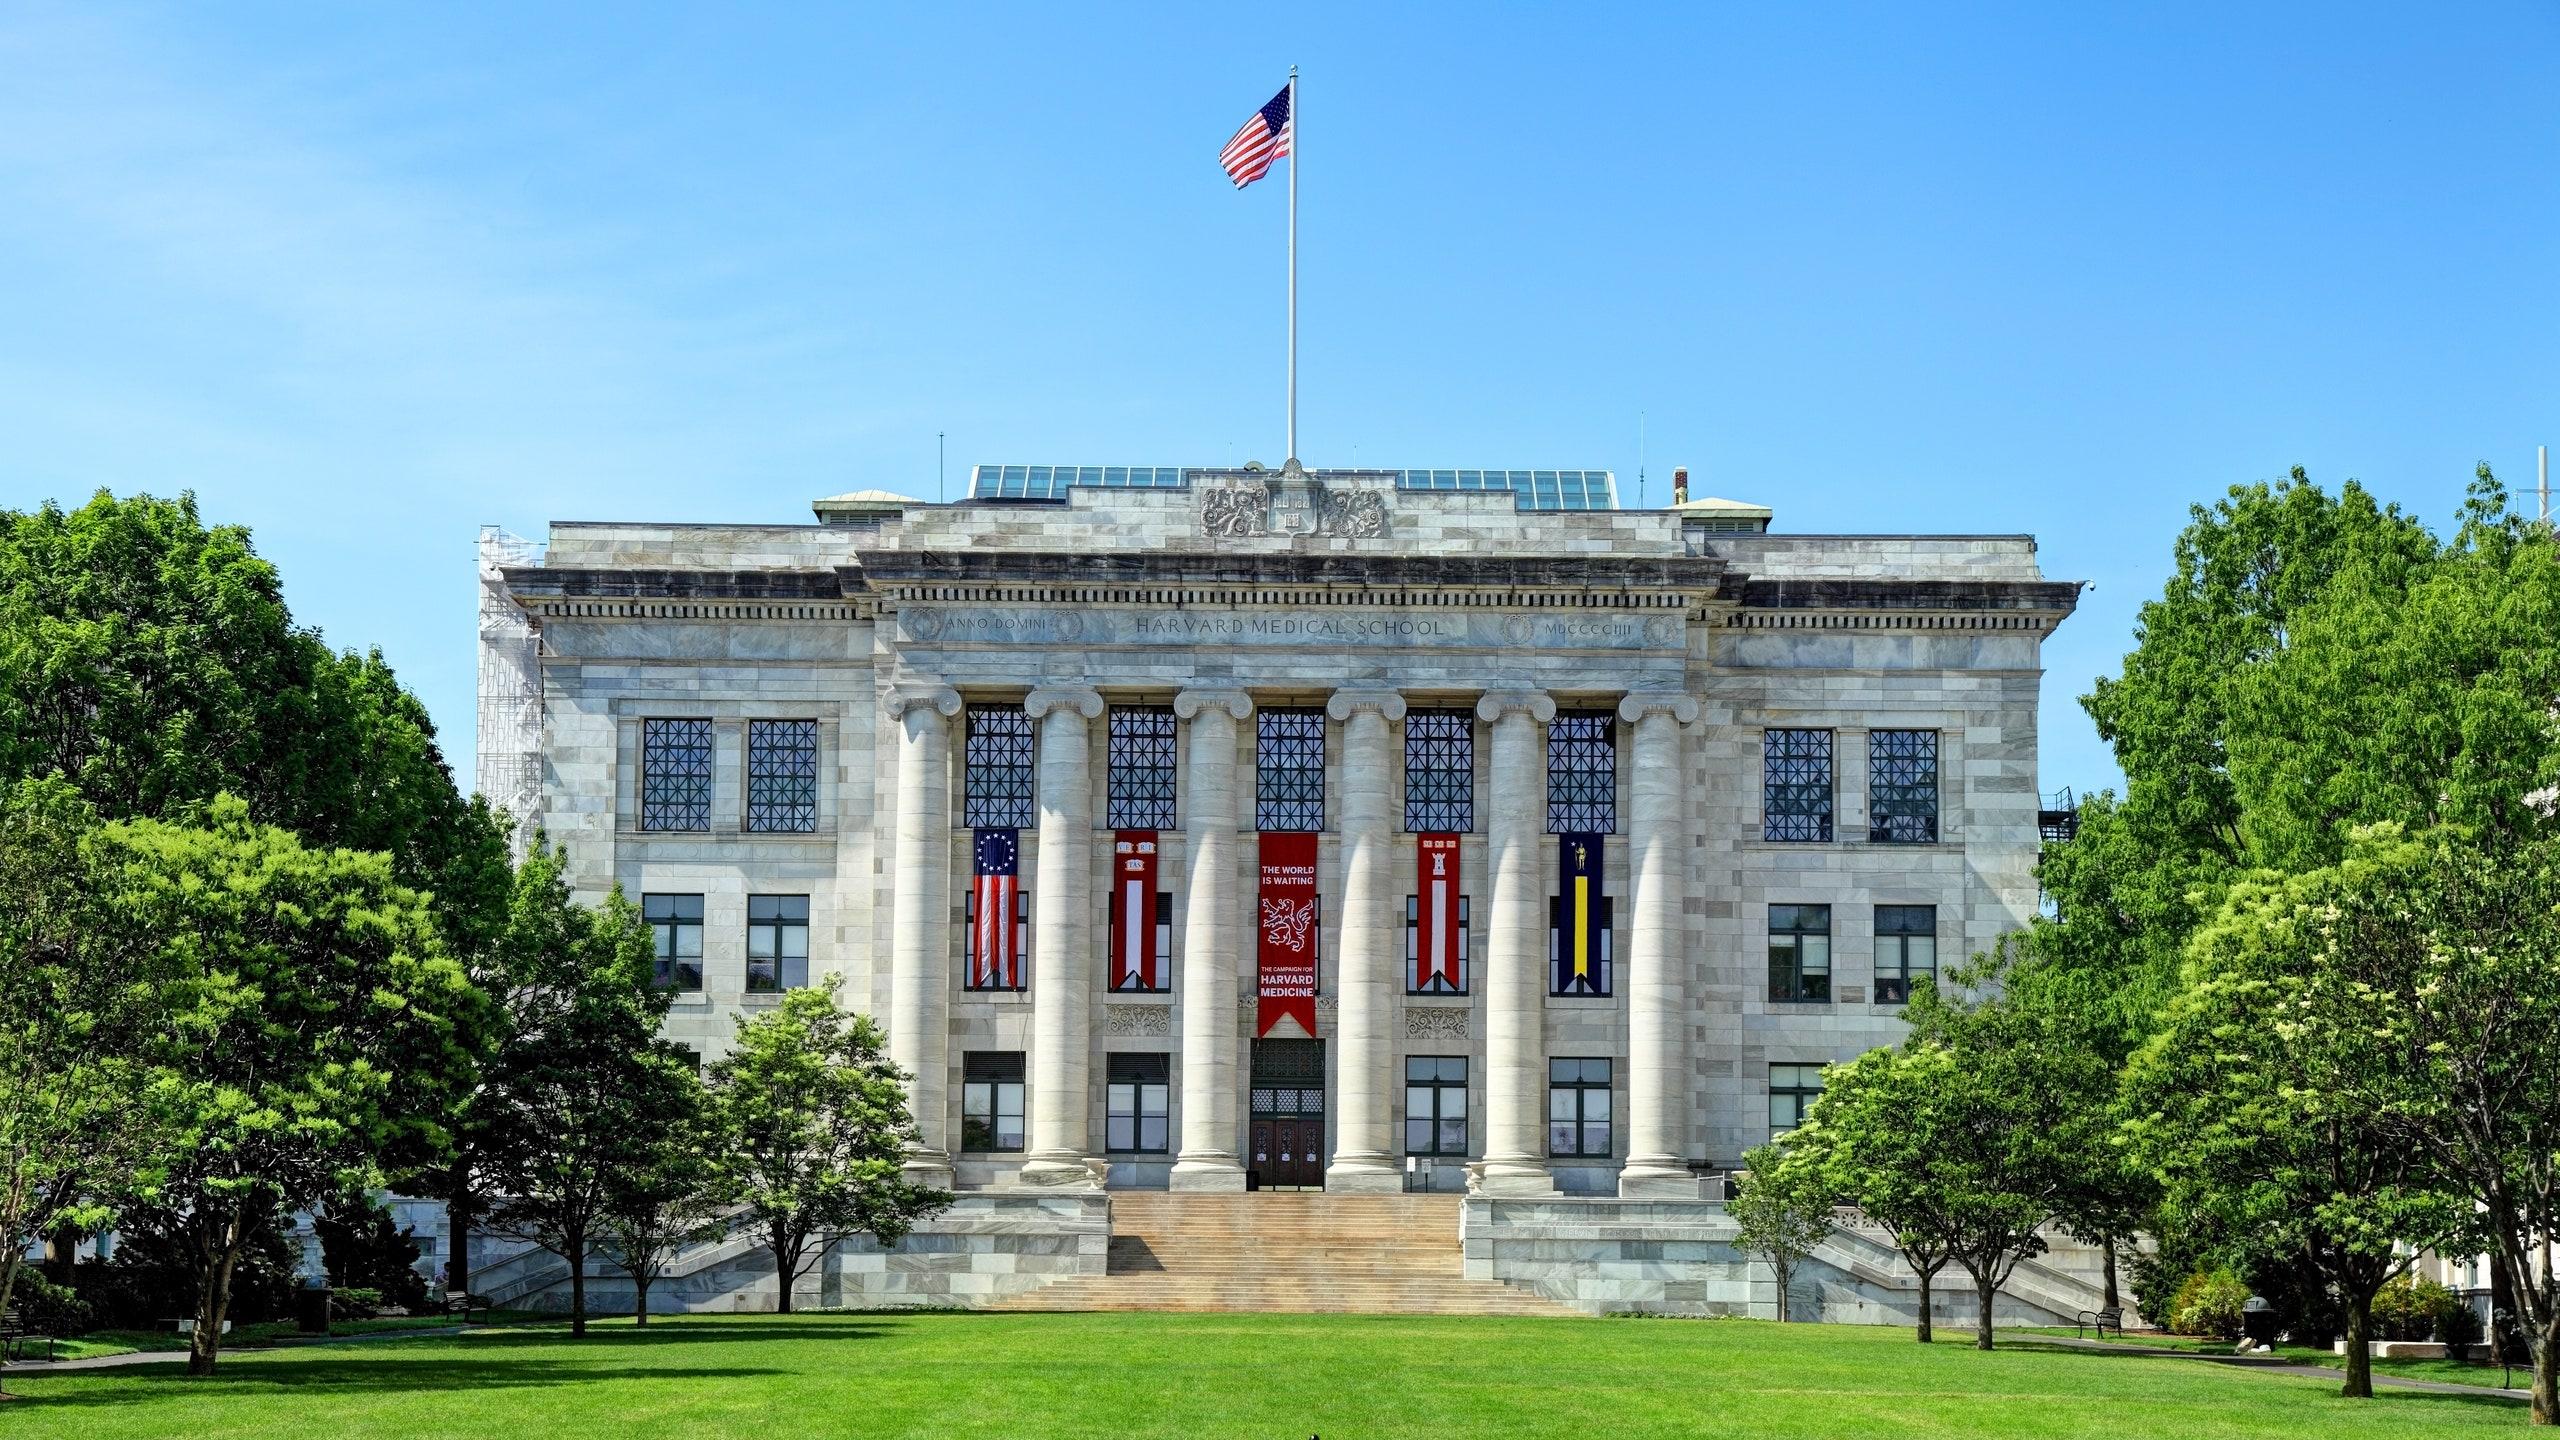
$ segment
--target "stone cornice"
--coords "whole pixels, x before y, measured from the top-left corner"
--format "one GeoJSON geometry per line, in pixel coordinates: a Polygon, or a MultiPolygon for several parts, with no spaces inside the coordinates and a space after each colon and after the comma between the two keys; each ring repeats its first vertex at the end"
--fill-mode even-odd
{"type": "Polygon", "coordinates": [[[1083,553],[986,550],[982,551],[874,551],[843,571],[845,593],[871,592],[898,601],[1126,603],[1166,600],[1187,604],[1431,604],[1473,606],[1595,604],[1618,608],[1686,608],[1714,597],[1727,576],[1723,560],[1708,557],[1410,555],[1324,551],[1253,553],[1150,551],[1083,553]]]}

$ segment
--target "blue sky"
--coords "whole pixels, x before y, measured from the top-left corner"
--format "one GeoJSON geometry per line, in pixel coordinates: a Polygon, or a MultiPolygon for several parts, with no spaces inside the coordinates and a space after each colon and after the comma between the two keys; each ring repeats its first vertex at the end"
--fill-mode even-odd
{"type": "Polygon", "coordinates": [[[575,518],[805,522],[810,497],[869,485],[931,495],[937,431],[947,432],[954,489],[971,461],[1181,464],[1280,459],[1283,184],[1231,191],[1213,157],[1243,116],[1302,65],[1302,445],[1309,464],[1615,467],[1632,491],[1643,415],[1655,504],[1681,462],[1702,491],[1772,504],[1783,530],[2034,532],[2047,575],[2098,584],[2046,651],[2043,785],[2104,783],[2113,766],[2073,699],[2118,660],[2190,502],[2300,464],[2444,519],[2481,458],[2522,484],[2555,424],[2560,10],[2548,5],[1385,7],[590,7],[51,6],[0,7],[0,505],[187,488],[282,565],[296,613],[342,646],[378,645],[429,703],[466,778],[472,729],[474,528],[575,518]]]}

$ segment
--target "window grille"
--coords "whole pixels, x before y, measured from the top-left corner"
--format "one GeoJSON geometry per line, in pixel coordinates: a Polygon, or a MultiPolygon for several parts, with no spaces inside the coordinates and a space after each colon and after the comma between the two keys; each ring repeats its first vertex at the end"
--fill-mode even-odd
{"type": "Polygon", "coordinates": [[[967,712],[964,783],[964,827],[1029,829],[1035,825],[1033,774],[1033,723],[1019,706],[971,706],[967,712]]]}
{"type": "Polygon", "coordinates": [[[1548,727],[1548,832],[1552,834],[1614,834],[1616,827],[1615,717],[1612,712],[1561,712],[1548,727]]]}
{"type": "Polygon", "coordinates": [[[1405,828],[1408,832],[1465,834],[1474,830],[1474,716],[1463,710],[1419,710],[1408,713],[1405,723],[1405,828]]]}
{"type": "Polygon", "coordinates": [[[806,833],[816,831],[818,766],[817,755],[818,726],[815,720],[755,720],[747,726],[747,802],[745,828],[751,832],[806,833]]]}
{"type": "Polygon", "coordinates": [[[1256,828],[1263,832],[1318,832],[1324,828],[1325,754],[1325,718],[1322,711],[1310,709],[1271,709],[1257,712],[1257,769],[1256,828]]]}
{"type": "Polygon", "coordinates": [[[1169,708],[1114,708],[1109,715],[1107,777],[1107,828],[1118,830],[1169,830],[1176,827],[1176,717],[1169,708]]]}
{"type": "Polygon", "coordinates": [[[712,722],[708,719],[652,719],[642,721],[641,829],[652,831],[707,831],[710,827],[713,780],[712,722]]]}
{"type": "Polygon", "coordinates": [[[1869,732],[1869,840],[1874,843],[1934,843],[1938,838],[1939,778],[1939,733],[1931,730],[1877,730],[1869,732]]]}
{"type": "Polygon", "coordinates": [[[1764,839],[1772,841],[1830,841],[1833,837],[1833,731],[1808,729],[1769,729],[1764,734],[1764,839]]]}

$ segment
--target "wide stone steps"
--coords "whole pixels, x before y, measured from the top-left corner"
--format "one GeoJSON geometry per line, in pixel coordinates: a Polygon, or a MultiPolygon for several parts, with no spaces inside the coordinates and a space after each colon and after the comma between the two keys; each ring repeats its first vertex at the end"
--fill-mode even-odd
{"type": "Polygon", "coordinates": [[[1112,1195],[1112,1236],[1105,1275],[1071,1277],[994,1304],[1001,1310],[1145,1310],[1150,1311],[1572,1316],[1575,1311],[1519,1289],[1462,1278],[1456,1196],[1119,1193],[1112,1195]]]}

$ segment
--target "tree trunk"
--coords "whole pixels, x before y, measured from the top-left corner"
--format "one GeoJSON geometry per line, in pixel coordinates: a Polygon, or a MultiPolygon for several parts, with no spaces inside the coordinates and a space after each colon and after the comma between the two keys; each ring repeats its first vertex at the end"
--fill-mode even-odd
{"type": "Polygon", "coordinates": [[[635,1269],[626,1262],[625,1268],[632,1278],[635,1290],[635,1326],[644,1328],[648,1321],[648,1295],[653,1271],[648,1269],[635,1269]]]}
{"type": "Polygon", "coordinates": [[[73,1282],[77,1246],[82,1236],[78,1226],[66,1224],[57,1227],[47,1239],[44,1269],[47,1279],[57,1285],[68,1286],[73,1282]]]}
{"type": "Polygon", "coordinates": [[[2352,1294],[2347,1297],[2346,1380],[2340,1394],[2348,1398],[2372,1398],[2370,1338],[2372,1298],[2370,1294],[2352,1294]]]}
{"type": "Polygon", "coordinates": [[[2103,1285],[2102,1308],[2121,1312],[2116,1237],[2110,1235],[2103,1238],[2101,1244],[2103,1285]]]}
{"type": "Polygon", "coordinates": [[[1922,1344],[1933,1344],[1933,1271],[1914,1267],[1918,1277],[1918,1312],[1916,1324],[1916,1340],[1922,1344]]]}
{"type": "Polygon", "coordinates": [[[239,1251],[248,1228],[248,1216],[244,1210],[235,1210],[216,1240],[209,1237],[203,1255],[210,1261],[202,1275],[195,1327],[189,1343],[188,1373],[193,1378],[214,1374],[228,1302],[228,1292],[239,1251]]]}
{"type": "Polygon", "coordinates": [[[2560,1425],[2560,1307],[2543,1326],[2539,1344],[2534,1347],[2530,1410],[2531,1423],[2537,1425],[2560,1425]]]}
{"type": "Polygon", "coordinates": [[[1784,1324],[1790,1321],[1789,1292],[1791,1288],[1791,1267],[1772,1260],[1772,1268],[1776,1283],[1775,1314],[1777,1323],[1784,1324]]]}
{"type": "Polygon", "coordinates": [[[1976,1350],[1989,1351],[1994,1349],[1994,1310],[1996,1287],[1989,1271],[1976,1274],[1975,1278],[1979,1307],[1975,1344],[1976,1350]]]}
{"type": "Polygon", "coordinates": [[[773,1246],[776,1262],[778,1295],[777,1313],[784,1314],[792,1313],[793,1292],[796,1284],[797,1258],[797,1247],[787,1249],[778,1238],[773,1246]]]}
{"type": "Polygon", "coordinates": [[[445,1290],[469,1293],[472,1248],[470,1234],[474,1198],[469,1187],[466,1163],[458,1162],[452,1169],[447,1195],[448,1237],[445,1290]]]}
{"type": "Polygon", "coordinates": [[[586,1249],[584,1232],[573,1230],[565,1236],[570,1261],[572,1308],[572,1338],[583,1337],[586,1333],[587,1314],[585,1298],[584,1256],[586,1249]]]}

